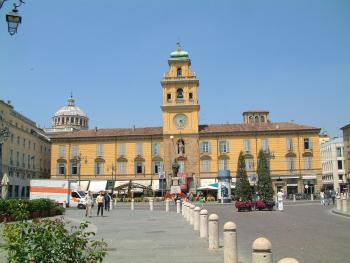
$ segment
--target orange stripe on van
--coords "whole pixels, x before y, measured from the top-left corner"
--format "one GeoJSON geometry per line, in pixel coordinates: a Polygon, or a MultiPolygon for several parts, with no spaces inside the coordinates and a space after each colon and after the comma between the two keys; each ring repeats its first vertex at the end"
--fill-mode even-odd
{"type": "Polygon", "coordinates": [[[31,186],[30,188],[30,192],[40,192],[57,193],[63,193],[67,194],[69,193],[69,189],[62,188],[60,187],[45,187],[31,186]]]}

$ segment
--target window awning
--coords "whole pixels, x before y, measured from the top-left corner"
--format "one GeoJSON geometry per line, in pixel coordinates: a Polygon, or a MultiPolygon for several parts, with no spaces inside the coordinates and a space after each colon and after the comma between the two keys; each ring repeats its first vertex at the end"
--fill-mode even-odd
{"type": "Polygon", "coordinates": [[[105,191],[106,189],[107,184],[107,180],[102,180],[98,181],[90,181],[89,191],[90,191],[94,193],[102,191],[105,191]]]}

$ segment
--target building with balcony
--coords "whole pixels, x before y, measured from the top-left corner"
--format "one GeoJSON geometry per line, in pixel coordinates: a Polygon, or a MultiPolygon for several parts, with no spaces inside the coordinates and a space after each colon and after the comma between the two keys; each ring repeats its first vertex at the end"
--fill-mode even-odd
{"type": "Polygon", "coordinates": [[[0,145],[0,171],[1,179],[6,174],[8,175],[10,180],[9,185],[9,197],[29,197],[29,180],[32,178],[49,178],[50,174],[50,164],[51,146],[49,138],[45,134],[43,130],[37,127],[36,123],[15,110],[11,103],[0,100],[0,125],[1,129],[8,128],[9,132],[9,137],[4,140],[2,139],[0,145]]]}
{"type": "Polygon", "coordinates": [[[333,189],[338,192],[341,191],[341,192],[345,190],[347,184],[345,171],[344,160],[344,149],[343,138],[334,138],[322,143],[320,147],[321,154],[322,176],[322,184],[324,189],[333,189]]]}
{"type": "Polygon", "coordinates": [[[275,189],[283,187],[289,193],[318,191],[321,183],[319,128],[297,124],[293,122],[273,122],[267,110],[258,110],[243,112],[243,122],[236,124],[199,124],[199,115],[200,107],[198,95],[199,81],[191,68],[191,61],[187,52],[178,45],[175,51],[171,53],[168,60],[169,68],[161,81],[162,91],[162,102],[161,106],[162,122],[162,127],[98,129],[81,130],[67,133],[57,134],[51,137],[53,143],[52,148],[51,166],[52,178],[68,178],[77,179],[79,174],[82,180],[94,180],[98,179],[115,180],[116,186],[131,180],[152,187],[155,191],[159,189],[159,177],[170,177],[172,173],[172,165],[175,159],[179,165],[179,175],[182,179],[182,190],[187,191],[193,191],[197,188],[216,181],[219,171],[229,171],[235,184],[238,157],[240,152],[244,152],[248,174],[252,179],[256,174],[258,150],[263,149],[268,155],[270,161],[271,175],[275,189]]]}

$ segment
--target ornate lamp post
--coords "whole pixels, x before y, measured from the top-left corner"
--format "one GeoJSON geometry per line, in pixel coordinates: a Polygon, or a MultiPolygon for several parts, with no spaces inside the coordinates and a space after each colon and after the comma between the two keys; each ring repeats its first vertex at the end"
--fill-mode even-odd
{"type": "MultiPolygon", "coordinates": [[[[8,31],[10,35],[13,35],[17,33],[17,29],[22,20],[22,18],[18,13],[18,12],[17,8],[23,4],[24,3],[22,0],[18,0],[20,1],[19,5],[13,4],[14,7],[12,11],[7,14],[6,15],[6,20],[8,24],[8,31]]],[[[1,7],[6,0],[0,0],[0,9],[1,7]]]]}

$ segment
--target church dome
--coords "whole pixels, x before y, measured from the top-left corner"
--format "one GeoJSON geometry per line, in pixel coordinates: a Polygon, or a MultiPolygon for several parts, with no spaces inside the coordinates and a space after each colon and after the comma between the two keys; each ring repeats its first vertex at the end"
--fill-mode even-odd
{"type": "Polygon", "coordinates": [[[178,41],[176,50],[170,53],[170,57],[169,60],[189,60],[189,56],[187,51],[183,50],[179,42],[178,41]]]}
{"type": "Polygon", "coordinates": [[[55,113],[52,119],[52,124],[53,128],[60,128],[58,129],[66,128],[83,129],[87,129],[88,127],[88,118],[86,113],[78,107],[75,104],[75,100],[71,95],[68,99],[68,105],[61,108],[55,113]]]}

